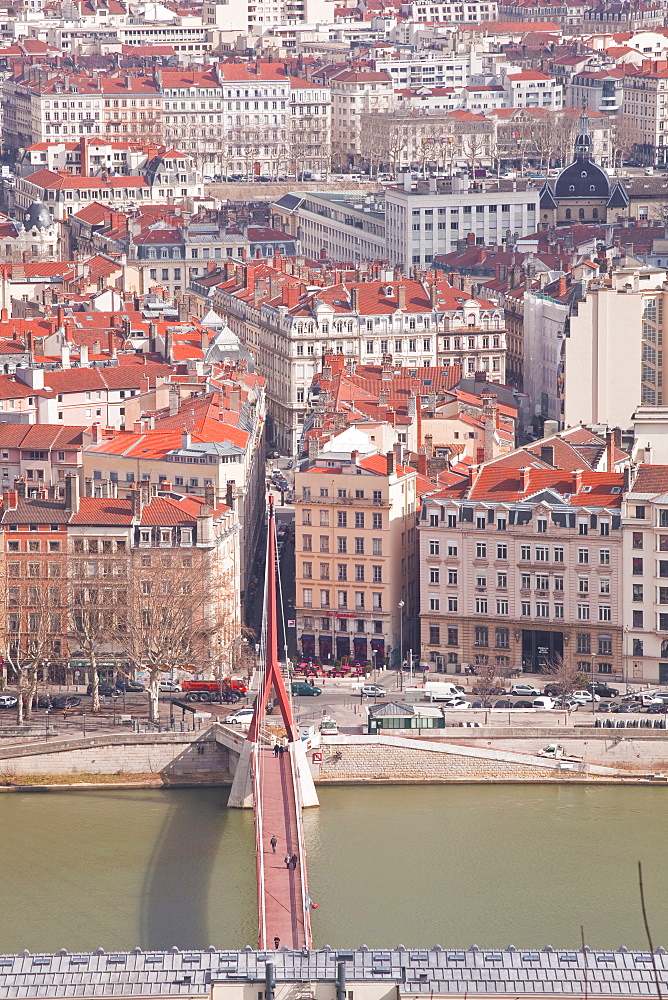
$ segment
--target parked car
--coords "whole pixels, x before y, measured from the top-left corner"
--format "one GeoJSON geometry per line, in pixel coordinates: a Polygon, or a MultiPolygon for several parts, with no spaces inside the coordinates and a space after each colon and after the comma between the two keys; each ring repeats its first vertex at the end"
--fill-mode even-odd
{"type": "Polygon", "coordinates": [[[631,702],[627,703],[616,704],[612,709],[612,713],[621,713],[625,714],[630,713],[636,713],[640,711],[642,706],[637,702],[631,702]]]}
{"type": "Polygon", "coordinates": [[[244,708],[233,714],[226,717],[225,722],[227,724],[247,724],[249,725],[253,717],[253,709],[249,708],[244,708]]]}
{"type": "MultiPolygon", "coordinates": [[[[100,696],[108,697],[118,695],[118,690],[111,685],[105,682],[99,682],[98,688],[100,696]]],[[[87,694],[92,696],[93,690],[93,686],[90,682],[87,687],[87,694]]]]}
{"type": "Polygon", "coordinates": [[[577,711],[581,705],[581,703],[571,698],[567,698],[563,700],[563,703],[560,707],[565,710],[570,712],[577,711]]]}
{"type": "Polygon", "coordinates": [[[619,690],[600,682],[595,682],[587,685],[587,690],[596,694],[603,698],[614,698],[619,696],[619,690]]]}
{"type": "Polygon", "coordinates": [[[18,700],[15,696],[9,695],[0,695],[0,709],[10,709],[14,707],[18,704],[18,700]]]}
{"type": "Polygon", "coordinates": [[[472,707],[471,702],[467,701],[463,699],[452,699],[445,702],[444,707],[448,709],[469,709],[472,707]]]}
{"type": "Polygon", "coordinates": [[[132,692],[141,692],[145,690],[144,685],[131,679],[118,677],[116,682],[116,686],[119,691],[132,692]]]}
{"type": "Polygon", "coordinates": [[[614,707],[612,702],[601,702],[597,707],[596,712],[608,713],[612,712],[614,707]]]}
{"type": "Polygon", "coordinates": [[[52,699],[52,708],[59,710],[68,710],[76,707],[81,704],[81,697],[70,695],[64,695],[52,699]]]}
{"type": "Polygon", "coordinates": [[[159,682],[158,688],[160,692],[164,692],[168,693],[173,692],[181,692],[182,689],[180,684],[169,679],[164,679],[159,682]]]}
{"type": "Polygon", "coordinates": [[[522,708],[526,708],[530,709],[533,708],[533,702],[526,700],[520,700],[516,701],[512,707],[518,709],[522,708]]]}
{"type": "Polygon", "coordinates": [[[292,694],[298,696],[318,696],[322,694],[322,689],[303,681],[293,681],[291,687],[292,694]]]}
{"type": "Polygon", "coordinates": [[[665,714],[668,710],[668,703],[665,701],[661,701],[661,703],[654,704],[647,707],[644,711],[648,714],[665,714]]]}
{"type": "Polygon", "coordinates": [[[536,697],[541,693],[539,689],[527,683],[516,683],[512,685],[510,693],[511,695],[536,697]]]}
{"type": "Polygon", "coordinates": [[[573,692],[572,698],[583,705],[594,702],[600,702],[600,695],[591,692],[587,690],[578,690],[573,692]]]}
{"type": "Polygon", "coordinates": [[[386,689],[376,684],[367,684],[362,687],[361,692],[364,697],[381,697],[387,695],[386,689]]]}
{"type": "Polygon", "coordinates": [[[509,709],[513,707],[513,703],[507,699],[503,699],[498,701],[494,704],[494,708],[501,709],[509,709]]]}
{"type": "Polygon", "coordinates": [[[554,683],[550,683],[545,686],[543,691],[544,695],[551,697],[557,697],[561,696],[562,692],[562,685],[554,683]]]}

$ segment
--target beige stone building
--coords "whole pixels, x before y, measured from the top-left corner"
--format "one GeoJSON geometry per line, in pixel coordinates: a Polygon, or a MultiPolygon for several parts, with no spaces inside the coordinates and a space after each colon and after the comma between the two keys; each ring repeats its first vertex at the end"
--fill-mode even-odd
{"type": "Polygon", "coordinates": [[[355,450],[350,453],[325,452],[295,476],[295,511],[296,615],[300,654],[307,659],[319,658],[326,666],[346,657],[380,666],[385,659],[397,660],[402,633],[405,649],[411,638],[411,621],[417,610],[415,546],[416,534],[416,470],[397,463],[394,452],[361,458],[355,450]]]}

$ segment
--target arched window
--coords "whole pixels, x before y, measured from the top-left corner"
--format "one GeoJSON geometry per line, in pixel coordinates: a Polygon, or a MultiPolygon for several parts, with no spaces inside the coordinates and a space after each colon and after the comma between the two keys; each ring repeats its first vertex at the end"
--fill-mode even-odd
{"type": "Polygon", "coordinates": [[[594,208],[592,212],[593,217],[594,219],[598,219],[598,209],[596,208],[594,208]]]}
{"type": "Polygon", "coordinates": [[[584,220],[585,216],[585,210],[582,208],[580,208],[578,213],[579,217],[580,220],[584,220]]]}
{"type": "Polygon", "coordinates": [[[668,657],[668,639],[666,640],[662,640],[661,647],[661,657],[668,657]]]}
{"type": "Polygon", "coordinates": [[[571,209],[566,209],[565,214],[565,218],[568,220],[572,219],[571,218],[571,209]]]}

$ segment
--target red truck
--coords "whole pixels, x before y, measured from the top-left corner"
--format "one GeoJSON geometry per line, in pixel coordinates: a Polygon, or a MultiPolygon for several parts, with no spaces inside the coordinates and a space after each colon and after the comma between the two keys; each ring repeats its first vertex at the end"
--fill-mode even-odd
{"type": "Polygon", "coordinates": [[[235,677],[224,677],[221,682],[214,680],[186,680],[181,683],[181,687],[188,701],[195,702],[215,702],[222,701],[231,703],[239,700],[247,693],[247,686],[241,678],[235,677]]]}

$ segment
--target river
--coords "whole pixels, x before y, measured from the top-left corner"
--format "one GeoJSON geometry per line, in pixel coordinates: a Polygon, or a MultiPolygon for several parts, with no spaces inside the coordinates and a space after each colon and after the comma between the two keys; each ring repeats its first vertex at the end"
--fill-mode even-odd
{"type": "MultiPolygon", "coordinates": [[[[591,947],[646,947],[639,901],[637,862],[642,861],[651,928],[655,944],[668,944],[668,867],[664,858],[668,819],[668,790],[659,787],[491,786],[356,787],[320,789],[321,807],[304,814],[311,894],[320,905],[313,913],[314,946],[464,946],[571,947],[580,944],[580,926],[591,947]]],[[[111,789],[98,792],[0,794],[0,828],[3,834],[2,905],[0,912],[0,952],[67,950],[196,948],[256,946],[252,813],[225,809],[226,789],[126,791],[111,789]]]]}

